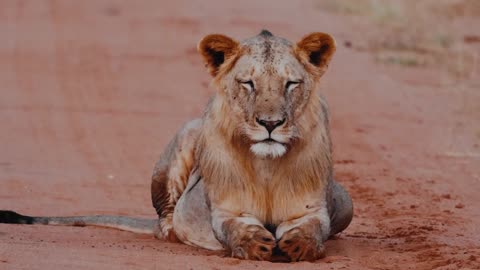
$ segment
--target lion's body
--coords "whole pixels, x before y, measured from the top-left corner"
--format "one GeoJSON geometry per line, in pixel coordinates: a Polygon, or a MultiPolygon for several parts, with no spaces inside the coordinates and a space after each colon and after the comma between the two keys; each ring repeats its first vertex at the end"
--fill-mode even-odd
{"type": "Polygon", "coordinates": [[[323,242],[349,225],[353,215],[353,207],[349,195],[333,178],[332,151],[329,129],[328,109],[325,101],[315,89],[335,50],[335,42],[328,34],[313,32],[295,45],[264,30],[259,35],[239,43],[223,35],[209,35],[200,42],[199,50],[206,63],[218,90],[207,106],[202,118],[187,123],[167,146],[156,165],[152,177],[151,191],[153,205],[159,217],[158,222],[120,217],[88,217],[74,218],[28,217],[9,211],[0,211],[0,222],[13,223],[71,225],[94,225],[111,227],[139,232],[154,232],[158,238],[181,242],[213,250],[225,249],[233,256],[247,259],[270,260],[275,249],[290,260],[314,260],[324,255],[323,242]]]}
{"type": "MultiPolygon", "coordinates": [[[[304,234],[314,234],[304,238],[302,244],[314,243],[316,247],[295,259],[307,259],[318,258],[323,252],[323,241],[347,227],[351,219],[352,207],[348,194],[333,180],[332,153],[329,131],[328,110],[326,103],[320,94],[314,91],[316,80],[325,70],[318,70],[313,74],[303,67],[288,41],[263,33],[258,36],[245,41],[239,47],[229,39],[218,47],[233,46],[232,50],[223,52],[224,57],[233,54],[220,65],[216,66],[209,46],[218,46],[222,37],[211,37],[213,45],[200,43],[199,47],[206,46],[204,58],[215,76],[215,82],[219,90],[209,103],[202,118],[189,123],[181,129],[157,164],[152,180],[152,200],[160,218],[159,236],[210,249],[228,249],[234,256],[253,259],[269,259],[271,254],[266,255],[255,249],[260,247],[271,252],[276,242],[293,231],[292,238],[298,237],[297,227],[306,227],[304,234]],[[250,119],[252,114],[259,124],[259,116],[270,120],[284,117],[288,121],[276,129],[268,130],[268,142],[258,139],[265,129],[250,119]],[[290,76],[301,77],[303,92],[290,94],[295,96],[286,96],[287,92],[283,90],[284,78],[290,76]],[[255,102],[251,98],[253,82],[249,82],[244,89],[237,83],[258,76],[255,82],[255,102]],[[255,240],[257,233],[263,240],[255,240]]],[[[282,251],[293,257],[285,241],[280,241],[279,246],[282,251]]]]}

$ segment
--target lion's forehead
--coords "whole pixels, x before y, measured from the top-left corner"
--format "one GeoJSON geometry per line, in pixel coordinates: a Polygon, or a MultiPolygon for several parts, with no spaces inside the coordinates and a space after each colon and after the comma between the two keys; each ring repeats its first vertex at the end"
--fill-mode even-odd
{"type": "Polygon", "coordinates": [[[294,55],[289,51],[282,51],[274,52],[269,56],[258,51],[246,53],[239,58],[236,64],[236,67],[241,77],[250,77],[261,76],[266,78],[279,77],[286,79],[292,77],[301,77],[306,73],[303,67],[294,55]]]}
{"type": "Polygon", "coordinates": [[[292,45],[283,43],[277,41],[273,39],[263,39],[258,42],[249,43],[245,43],[242,45],[248,53],[255,56],[260,58],[264,61],[270,61],[281,56],[292,54],[292,45]]]}
{"type": "Polygon", "coordinates": [[[300,68],[299,63],[294,54],[292,44],[287,40],[279,37],[259,35],[241,42],[243,49],[243,59],[242,64],[250,64],[255,67],[257,73],[258,72],[272,71],[283,75],[289,75],[282,73],[287,73],[291,70],[300,68]]]}

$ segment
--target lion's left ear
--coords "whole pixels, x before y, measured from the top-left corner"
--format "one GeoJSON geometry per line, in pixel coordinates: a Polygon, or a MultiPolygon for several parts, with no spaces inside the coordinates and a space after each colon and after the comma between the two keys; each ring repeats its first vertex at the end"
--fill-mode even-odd
{"type": "Polygon", "coordinates": [[[308,69],[318,76],[321,76],[325,72],[332,57],[336,49],[335,41],[332,36],[328,34],[319,32],[315,32],[308,35],[301,39],[296,45],[294,49],[298,57],[305,63],[309,65],[308,69]]]}

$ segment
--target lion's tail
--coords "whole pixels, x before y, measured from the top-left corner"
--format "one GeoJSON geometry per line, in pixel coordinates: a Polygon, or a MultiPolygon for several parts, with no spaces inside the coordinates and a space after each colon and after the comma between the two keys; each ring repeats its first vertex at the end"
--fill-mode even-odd
{"type": "Polygon", "coordinates": [[[0,223],[17,224],[35,224],[52,225],[75,226],[95,226],[111,228],[137,233],[148,234],[154,234],[155,228],[158,220],[149,219],[135,218],[120,216],[109,216],[105,215],[87,216],[63,217],[39,217],[25,216],[12,211],[4,210],[0,210],[0,223]]]}

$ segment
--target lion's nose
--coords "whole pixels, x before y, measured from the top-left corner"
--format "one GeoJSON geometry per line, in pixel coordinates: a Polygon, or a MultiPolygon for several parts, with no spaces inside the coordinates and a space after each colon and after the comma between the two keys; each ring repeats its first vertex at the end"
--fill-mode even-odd
{"type": "Polygon", "coordinates": [[[256,117],[256,122],[260,125],[265,127],[270,134],[276,127],[280,126],[285,122],[285,118],[281,120],[272,121],[268,120],[264,120],[257,118],[256,117]]]}

